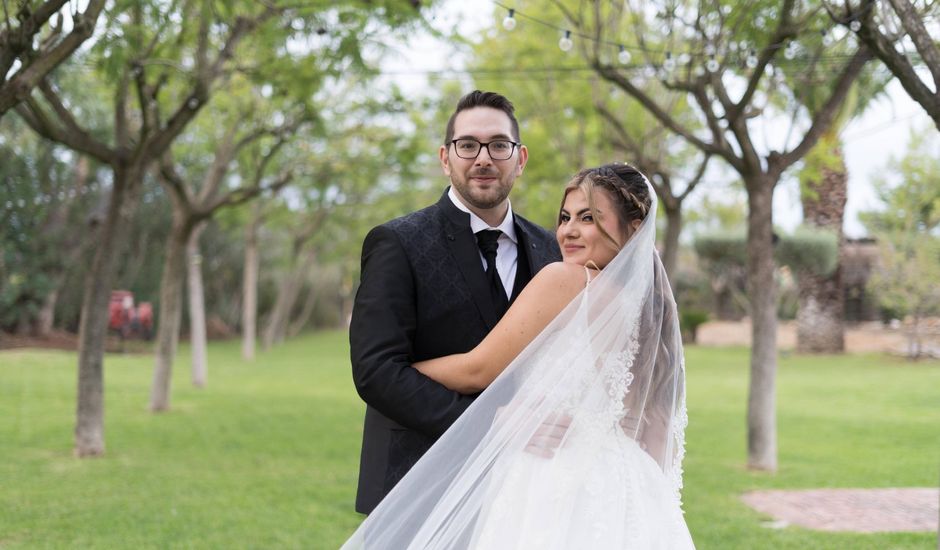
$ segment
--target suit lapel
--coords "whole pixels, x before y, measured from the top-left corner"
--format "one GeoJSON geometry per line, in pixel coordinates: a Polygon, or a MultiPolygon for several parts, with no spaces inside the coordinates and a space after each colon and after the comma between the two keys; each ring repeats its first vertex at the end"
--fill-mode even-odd
{"type": "Polygon", "coordinates": [[[483,268],[475,238],[470,228],[469,215],[455,207],[445,191],[438,203],[439,208],[445,216],[445,236],[448,247],[470,291],[472,297],[489,331],[498,321],[497,314],[491,298],[489,287],[483,268]]]}
{"type": "Polygon", "coordinates": [[[526,250],[526,255],[530,271],[531,277],[534,277],[545,265],[551,261],[550,251],[546,249],[544,245],[534,238],[530,232],[527,220],[515,214],[517,234],[519,239],[519,246],[524,246],[526,250]]]}

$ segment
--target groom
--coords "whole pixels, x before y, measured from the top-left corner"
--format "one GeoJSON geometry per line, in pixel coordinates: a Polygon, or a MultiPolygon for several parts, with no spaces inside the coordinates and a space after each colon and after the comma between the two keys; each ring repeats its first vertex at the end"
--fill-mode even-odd
{"type": "Polygon", "coordinates": [[[366,407],[356,511],[368,514],[472,402],[475,396],[461,395],[429,379],[411,367],[412,362],[471,350],[485,337],[529,280],[545,265],[561,258],[553,234],[513,213],[508,196],[516,178],[522,174],[529,153],[521,141],[512,103],[500,94],[476,90],[461,98],[447,125],[444,143],[439,150],[441,166],[451,185],[436,204],[374,228],[365,239],[362,252],[361,283],[357,293],[350,328],[351,359],[354,383],[366,407]]]}

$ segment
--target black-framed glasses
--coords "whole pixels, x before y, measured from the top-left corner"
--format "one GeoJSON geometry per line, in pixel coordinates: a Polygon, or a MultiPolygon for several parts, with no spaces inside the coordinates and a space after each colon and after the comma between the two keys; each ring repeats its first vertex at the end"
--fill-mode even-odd
{"type": "Polygon", "coordinates": [[[512,157],[515,148],[519,143],[508,140],[493,140],[487,143],[484,143],[472,138],[452,139],[450,143],[454,145],[454,150],[458,157],[465,159],[476,159],[483,147],[487,149],[489,157],[494,160],[506,160],[512,157]]]}

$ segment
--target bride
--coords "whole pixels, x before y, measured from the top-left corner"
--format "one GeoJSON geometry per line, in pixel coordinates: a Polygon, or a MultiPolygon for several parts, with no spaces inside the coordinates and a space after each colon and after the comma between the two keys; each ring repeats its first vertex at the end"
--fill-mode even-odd
{"type": "Polygon", "coordinates": [[[546,267],[528,284],[493,331],[471,352],[415,363],[415,368],[452,389],[469,394],[487,388],[390,493],[344,545],[342,549],[547,549],[598,548],[676,549],[694,547],[680,509],[681,466],[686,418],[683,356],[674,300],[655,247],[655,201],[645,177],[630,165],[610,164],[580,171],[566,187],[556,233],[564,261],[546,267]]]}

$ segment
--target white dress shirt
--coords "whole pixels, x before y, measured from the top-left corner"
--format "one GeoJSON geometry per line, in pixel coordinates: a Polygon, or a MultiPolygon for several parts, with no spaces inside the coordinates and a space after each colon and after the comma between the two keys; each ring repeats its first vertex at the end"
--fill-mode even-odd
{"type": "MultiPolygon", "coordinates": [[[[498,227],[492,227],[471,211],[461,202],[452,186],[448,189],[448,195],[453,204],[460,210],[469,214],[471,230],[475,234],[483,230],[498,230],[502,232],[497,241],[498,245],[496,261],[496,268],[508,298],[512,296],[518,261],[517,245],[518,241],[514,224],[511,203],[503,220],[498,227]]],[[[486,261],[481,252],[480,257],[484,271],[486,267],[486,261]]]]}

